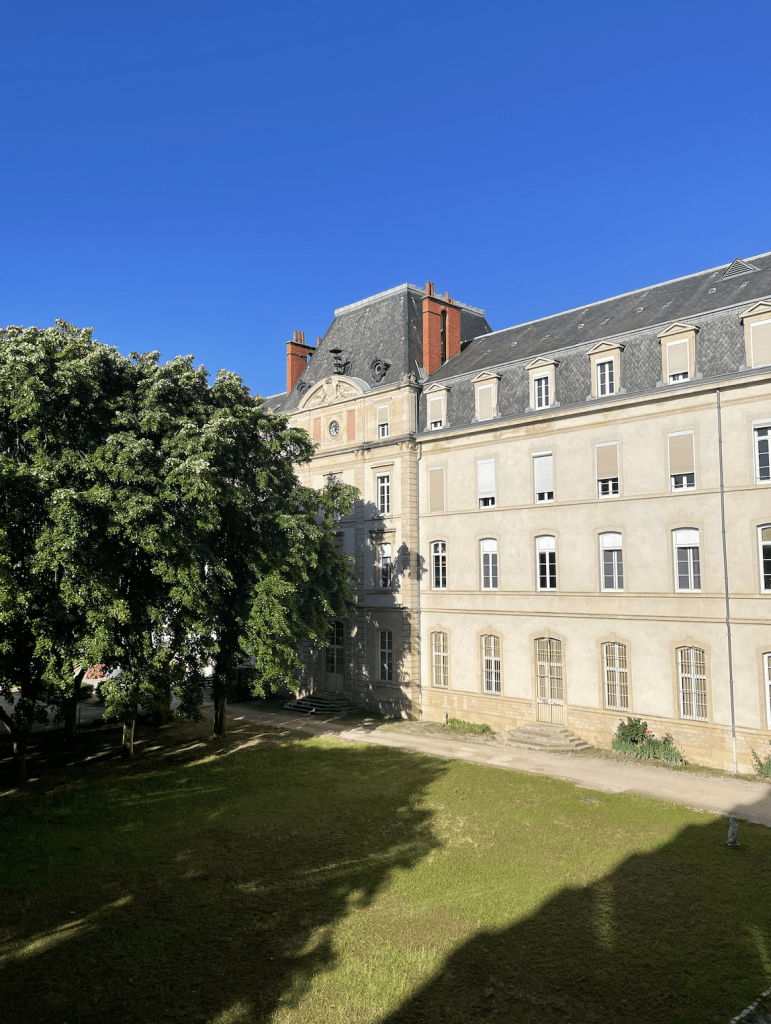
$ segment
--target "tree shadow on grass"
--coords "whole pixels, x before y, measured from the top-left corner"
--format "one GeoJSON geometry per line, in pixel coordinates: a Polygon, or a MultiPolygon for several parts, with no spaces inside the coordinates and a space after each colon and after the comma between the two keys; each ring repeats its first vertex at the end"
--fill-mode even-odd
{"type": "Polygon", "coordinates": [[[47,1022],[200,1022],[231,1018],[225,1011],[237,1007],[233,1021],[266,1021],[279,1005],[299,999],[315,975],[336,968],[332,929],[348,913],[371,902],[396,868],[410,868],[436,846],[429,812],[419,806],[427,787],[446,770],[440,761],[388,749],[327,744],[273,734],[245,737],[242,748],[155,774],[133,775],[46,795],[26,808],[16,804],[4,822],[9,854],[3,886],[4,928],[0,936],[0,996],[7,1019],[47,1022]]]}
{"type": "Polygon", "coordinates": [[[726,848],[728,820],[720,818],[684,828],[672,841],[647,854],[634,855],[592,885],[564,889],[530,917],[502,930],[482,932],[457,949],[430,982],[380,1024],[470,1024],[495,1021],[532,1024],[725,1024],[771,985],[771,830],[761,825],[741,824],[739,850],[726,848]]]}

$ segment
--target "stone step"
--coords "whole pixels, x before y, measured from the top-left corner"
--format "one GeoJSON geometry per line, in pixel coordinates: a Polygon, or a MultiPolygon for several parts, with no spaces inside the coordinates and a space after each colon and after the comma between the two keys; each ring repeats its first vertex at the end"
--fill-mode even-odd
{"type": "Polygon", "coordinates": [[[591,745],[573,733],[564,726],[547,723],[527,723],[517,729],[504,734],[504,743],[508,746],[513,746],[531,750],[560,751],[582,750],[591,749],[591,745]]]}
{"type": "Polygon", "coordinates": [[[298,699],[289,701],[284,705],[285,709],[307,714],[326,715],[332,717],[344,717],[357,714],[360,710],[342,695],[323,691],[315,691],[298,699]]]}

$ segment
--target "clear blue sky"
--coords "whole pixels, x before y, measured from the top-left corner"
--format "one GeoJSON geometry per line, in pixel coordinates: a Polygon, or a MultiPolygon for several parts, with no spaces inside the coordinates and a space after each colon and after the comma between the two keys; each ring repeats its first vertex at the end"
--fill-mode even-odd
{"type": "Polygon", "coordinates": [[[495,329],[771,249],[771,0],[734,2],[508,2],[264,3],[145,0],[6,3],[0,26],[3,47],[0,286],[2,323],[48,325],[58,316],[95,330],[96,337],[124,351],[160,349],[164,357],[192,353],[212,371],[227,366],[263,395],[285,388],[285,341],[299,328],[311,339],[327,330],[335,308],[404,282],[432,282],[459,300],[483,307],[495,329]]]}

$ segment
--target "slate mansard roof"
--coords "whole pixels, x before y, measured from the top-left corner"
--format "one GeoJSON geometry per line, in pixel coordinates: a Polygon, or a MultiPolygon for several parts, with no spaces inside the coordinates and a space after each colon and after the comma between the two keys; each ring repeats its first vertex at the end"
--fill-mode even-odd
{"type": "MultiPolygon", "coordinates": [[[[626,394],[653,391],[661,384],[661,352],[658,334],[677,321],[698,325],[696,379],[717,377],[745,369],[744,333],[739,314],[758,300],[771,298],[771,252],[638,290],[524,324],[489,333],[471,340],[458,355],[445,363],[424,382],[424,386],[436,383],[449,386],[445,430],[474,423],[475,411],[473,377],[483,370],[501,373],[498,389],[498,419],[525,415],[530,404],[528,363],[537,356],[559,360],[555,394],[561,408],[585,403],[591,391],[589,348],[601,341],[624,344],[620,385],[626,394]]],[[[420,430],[426,429],[426,395],[422,396],[420,430]]]]}
{"type": "MultiPolygon", "coordinates": [[[[308,387],[334,373],[333,349],[342,349],[340,357],[347,364],[346,376],[355,378],[373,390],[397,383],[402,373],[420,373],[424,364],[422,343],[423,337],[422,299],[427,295],[425,290],[411,284],[404,284],[336,310],[333,321],[291,392],[265,399],[275,412],[289,413],[295,411],[308,387]]],[[[463,342],[490,331],[482,310],[456,302],[461,311],[461,337],[463,342]]]]}

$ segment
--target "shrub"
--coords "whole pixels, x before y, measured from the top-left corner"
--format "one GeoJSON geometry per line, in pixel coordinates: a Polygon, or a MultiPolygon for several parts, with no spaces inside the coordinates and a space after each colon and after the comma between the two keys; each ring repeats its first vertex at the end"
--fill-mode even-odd
{"type": "Polygon", "coordinates": [[[456,731],[477,733],[478,734],[491,734],[494,732],[488,724],[473,723],[453,718],[448,718],[447,727],[456,731]]]}
{"type": "MultiPolygon", "coordinates": [[[[676,764],[686,764],[682,754],[676,749],[672,735],[667,733],[662,739],[657,739],[647,728],[647,723],[638,718],[628,718],[625,724],[622,719],[617,729],[616,735],[612,741],[612,747],[616,751],[633,755],[639,759],[646,760],[656,759],[676,764]]],[[[768,774],[771,775],[771,767],[768,774]]]]}
{"type": "Polygon", "coordinates": [[[647,723],[638,718],[627,718],[626,724],[621,720],[616,732],[616,739],[636,745],[642,742],[647,729],[647,723]]]}
{"type": "Polygon", "coordinates": [[[751,753],[755,773],[759,776],[771,778],[771,753],[768,753],[762,761],[754,749],[752,749],[751,753]]]}

